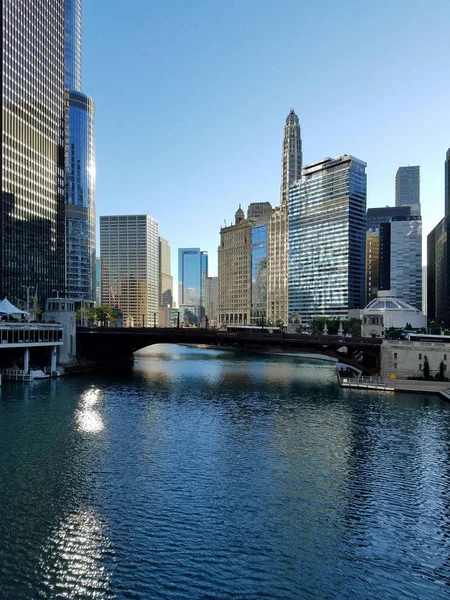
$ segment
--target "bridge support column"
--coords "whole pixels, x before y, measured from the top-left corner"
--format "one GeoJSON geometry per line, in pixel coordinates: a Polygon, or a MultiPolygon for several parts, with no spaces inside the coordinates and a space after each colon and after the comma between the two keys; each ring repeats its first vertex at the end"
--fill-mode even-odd
{"type": "Polygon", "coordinates": [[[57,348],[55,345],[53,348],[52,346],[51,359],[51,375],[52,375],[56,372],[57,358],[57,348]]]}
{"type": "Polygon", "coordinates": [[[25,348],[24,351],[24,373],[27,374],[28,374],[29,370],[29,364],[30,352],[29,348],[25,348]]]}

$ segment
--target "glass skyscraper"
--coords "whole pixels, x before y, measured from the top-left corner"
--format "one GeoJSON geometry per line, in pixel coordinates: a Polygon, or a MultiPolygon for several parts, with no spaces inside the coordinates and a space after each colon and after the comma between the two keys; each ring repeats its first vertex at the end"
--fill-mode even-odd
{"type": "Polygon", "coordinates": [[[267,223],[259,223],[254,225],[251,231],[251,239],[252,243],[251,254],[251,310],[250,319],[252,325],[263,325],[267,318],[267,249],[268,227],[267,223]]]}
{"type": "Polygon", "coordinates": [[[15,304],[26,297],[25,286],[29,286],[41,305],[47,297],[54,296],[56,292],[65,293],[65,226],[64,219],[65,189],[65,110],[64,106],[65,12],[65,0],[41,0],[37,3],[26,0],[3,0],[2,95],[2,197],[0,212],[0,297],[8,296],[15,304]]]}
{"type": "Polygon", "coordinates": [[[445,216],[450,218],[450,147],[446,153],[446,157],[444,165],[445,175],[445,216]]]}
{"type": "Polygon", "coordinates": [[[428,315],[429,319],[443,326],[450,326],[450,186],[450,149],[448,149],[446,155],[444,166],[445,190],[445,216],[428,235],[427,242],[428,267],[427,268],[427,301],[428,315]]]}
{"type": "Polygon", "coordinates": [[[206,252],[200,250],[200,248],[180,248],[178,252],[178,301],[180,307],[200,307],[195,311],[191,311],[199,317],[203,317],[204,308],[206,304],[205,299],[205,282],[208,275],[208,256],[206,252]]]}
{"type": "Polygon", "coordinates": [[[400,167],[396,174],[395,185],[396,207],[405,206],[411,206],[411,215],[420,215],[420,166],[409,166],[405,167],[400,167]]]}
{"type": "Polygon", "coordinates": [[[304,167],[302,180],[292,185],[290,189],[289,208],[288,302],[289,316],[297,312],[306,323],[316,316],[347,318],[349,309],[363,308],[365,299],[366,189],[366,163],[349,155],[344,155],[333,160],[328,158],[304,167]]]}
{"type": "Polygon", "coordinates": [[[94,124],[94,104],[92,99],[81,92],[81,45],[82,13],[81,0],[66,0],[65,17],[65,84],[67,91],[68,114],[67,125],[68,136],[67,145],[66,196],[66,249],[67,271],[67,295],[76,300],[95,301],[95,254],[95,182],[96,178],[94,124]]]}

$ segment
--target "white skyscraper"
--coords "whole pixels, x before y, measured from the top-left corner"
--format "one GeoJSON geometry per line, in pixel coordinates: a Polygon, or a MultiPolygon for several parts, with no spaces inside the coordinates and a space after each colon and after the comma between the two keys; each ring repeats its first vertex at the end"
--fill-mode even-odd
{"type": "Polygon", "coordinates": [[[131,216],[106,216],[100,217],[101,292],[101,303],[122,309],[124,324],[128,326],[151,326],[158,322],[159,308],[159,223],[148,215],[133,215],[131,216]]]}

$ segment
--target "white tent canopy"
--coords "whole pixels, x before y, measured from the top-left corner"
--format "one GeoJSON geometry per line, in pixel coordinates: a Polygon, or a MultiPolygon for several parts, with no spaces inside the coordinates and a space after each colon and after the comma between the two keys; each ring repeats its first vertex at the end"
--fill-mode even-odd
{"type": "Polygon", "coordinates": [[[11,303],[6,297],[1,301],[0,302],[0,314],[11,316],[24,314],[25,315],[29,315],[30,313],[24,310],[22,310],[18,308],[11,304],[11,303]]]}

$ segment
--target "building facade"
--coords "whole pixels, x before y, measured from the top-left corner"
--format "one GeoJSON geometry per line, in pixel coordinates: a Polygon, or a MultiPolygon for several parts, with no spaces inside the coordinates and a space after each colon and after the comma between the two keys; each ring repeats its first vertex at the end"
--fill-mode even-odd
{"type": "Polygon", "coordinates": [[[208,253],[197,248],[180,248],[178,252],[178,300],[179,306],[194,307],[199,307],[192,313],[200,315],[200,321],[203,316],[205,304],[205,281],[208,276],[208,253]]]}
{"type": "Polygon", "coordinates": [[[282,149],[282,160],[280,198],[280,207],[287,206],[289,201],[289,186],[301,178],[302,170],[302,147],[301,132],[298,117],[292,108],[286,119],[282,149]]]}
{"type": "Polygon", "coordinates": [[[429,320],[443,326],[450,327],[450,216],[445,216],[430,233],[427,238],[427,300],[428,316],[429,320]]]}
{"type": "Polygon", "coordinates": [[[218,277],[207,277],[205,281],[205,315],[208,319],[209,324],[212,326],[216,326],[218,323],[218,277]]]}
{"type": "Polygon", "coordinates": [[[450,327],[450,149],[447,149],[444,165],[445,193],[444,197],[445,209],[445,216],[429,234],[427,240],[427,300],[428,316],[430,320],[442,326],[450,327]]]}
{"type": "MultiPolygon", "coordinates": [[[[385,226],[390,228],[389,281],[385,281],[381,289],[393,289],[398,297],[422,311],[422,222],[420,217],[411,217],[406,219],[402,218],[395,218],[385,226]]],[[[383,263],[381,262],[379,271],[383,271],[383,263]]]]}
{"type": "Polygon", "coordinates": [[[372,249],[372,255],[366,253],[366,301],[373,299],[369,297],[369,288],[371,283],[372,293],[375,285],[381,290],[394,290],[398,297],[411,304],[420,310],[422,309],[422,225],[421,216],[410,205],[406,206],[372,208],[367,210],[367,240],[371,240],[374,245],[373,235],[378,235],[378,257],[372,249]],[[375,270],[378,272],[378,280],[374,279],[375,270]]]}
{"type": "Polygon", "coordinates": [[[377,297],[379,281],[379,259],[380,243],[379,230],[368,230],[366,234],[366,302],[367,304],[372,300],[377,297]]]}
{"type": "Polygon", "coordinates": [[[293,184],[290,189],[289,208],[289,238],[288,309],[289,315],[296,313],[306,322],[317,316],[346,318],[350,309],[362,308],[365,304],[366,199],[366,163],[349,155],[342,155],[333,160],[328,158],[304,167],[302,181],[293,184]]]}
{"type": "Polygon", "coordinates": [[[66,98],[68,106],[67,125],[66,205],[66,259],[67,295],[76,300],[95,301],[95,265],[96,251],[95,228],[95,201],[96,177],[94,122],[95,113],[93,99],[81,92],[81,76],[82,4],[81,0],[65,0],[65,76],[66,98]]]}
{"type": "Polygon", "coordinates": [[[282,323],[286,324],[288,320],[288,210],[286,206],[281,207],[277,207],[270,217],[268,227],[268,270],[267,293],[267,317],[269,322],[274,323],[282,323]]]}
{"type": "Polygon", "coordinates": [[[3,77],[2,98],[2,198],[0,210],[0,297],[8,296],[15,304],[26,298],[26,288],[30,289],[42,307],[46,298],[54,296],[56,292],[65,294],[65,100],[64,85],[65,35],[65,2],[61,0],[42,0],[38,2],[23,0],[3,1],[3,33],[2,56],[3,77]]]}
{"type": "Polygon", "coordinates": [[[400,167],[396,173],[395,184],[395,200],[396,207],[407,206],[411,207],[411,214],[416,215],[421,215],[420,200],[420,166],[408,166],[406,167],[400,167]]]}
{"type": "Polygon", "coordinates": [[[367,231],[371,230],[374,231],[379,231],[381,224],[390,222],[395,217],[407,217],[411,216],[411,210],[410,206],[392,207],[387,206],[385,207],[368,208],[367,213],[367,231]]]}
{"type": "Polygon", "coordinates": [[[160,298],[159,302],[161,307],[173,307],[173,278],[171,274],[171,248],[167,240],[161,237],[159,239],[159,272],[160,290],[159,294],[160,298]]]}
{"type": "Polygon", "coordinates": [[[125,326],[151,326],[159,320],[159,239],[158,222],[148,215],[133,215],[131,216],[100,216],[101,293],[102,304],[120,308],[123,314],[123,318],[125,326]]]}
{"type": "Polygon", "coordinates": [[[261,221],[254,224],[251,231],[251,301],[250,324],[255,326],[267,324],[267,282],[268,228],[267,222],[261,221]]]}
{"type": "Polygon", "coordinates": [[[252,237],[251,237],[253,222],[244,218],[244,212],[240,208],[236,213],[235,224],[221,229],[220,234],[220,244],[218,250],[218,303],[219,323],[224,324],[237,324],[246,325],[250,324],[251,306],[251,282],[252,272],[251,267],[252,245],[252,237]]]}
{"type": "Polygon", "coordinates": [[[446,157],[444,165],[445,179],[445,216],[450,217],[450,147],[446,153],[446,157]]]}
{"type": "Polygon", "coordinates": [[[256,221],[261,219],[266,218],[272,214],[274,210],[269,202],[254,202],[249,205],[247,211],[247,219],[255,220],[256,221]]]}

